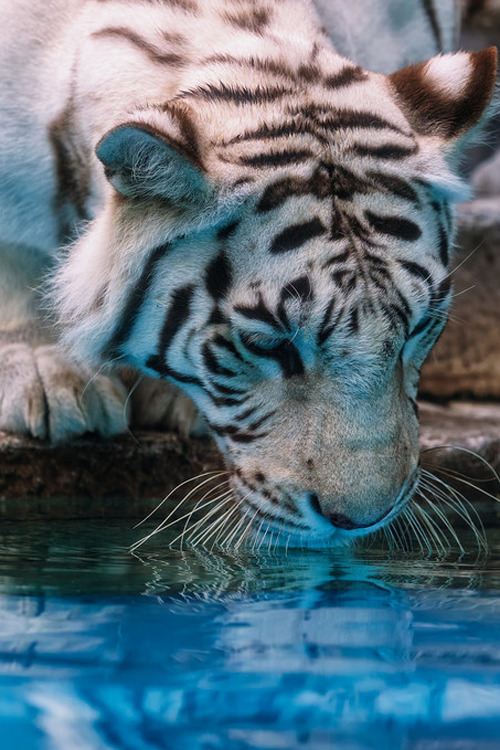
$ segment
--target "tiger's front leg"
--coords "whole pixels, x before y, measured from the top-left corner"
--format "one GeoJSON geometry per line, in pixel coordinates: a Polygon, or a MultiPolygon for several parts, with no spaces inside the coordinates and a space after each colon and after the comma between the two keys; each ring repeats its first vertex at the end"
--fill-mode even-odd
{"type": "Polygon", "coordinates": [[[39,312],[40,302],[36,289],[46,269],[39,253],[27,247],[0,245],[0,430],[60,442],[91,431],[108,437],[124,431],[127,425],[127,390],[116,375],[105,375],[75,363],[59,349],[49,322],[43,320],[39,312]]]}

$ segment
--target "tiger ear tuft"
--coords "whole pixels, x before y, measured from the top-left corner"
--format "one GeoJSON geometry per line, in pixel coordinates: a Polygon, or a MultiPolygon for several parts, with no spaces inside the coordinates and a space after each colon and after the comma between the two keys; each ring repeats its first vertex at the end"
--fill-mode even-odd
{"type": "Polygon", "coordinates": [[[446,141],[458,138],[478,123],[494,92],[497,62],[497,47],[491,47],[479,52],[461,52],[434,57],[427,61],[404,68],[388,76],[389,81],[401,108],[413,129],[419,134],[439,137],[446,141]]]}
{"type": "Polygon", "coordinates": [[[116,190],[123,195],[134,197],[156,196],[165,198],[176,204],[189,204],[202,202],[211,188],[204,174],[201,164],[179,143],[175,142],[166,135],[145,124],[132,122],[121,125],[108,132],[100,141],[96,148],[96,155],[104,165],[106,177],[116,190]]]}

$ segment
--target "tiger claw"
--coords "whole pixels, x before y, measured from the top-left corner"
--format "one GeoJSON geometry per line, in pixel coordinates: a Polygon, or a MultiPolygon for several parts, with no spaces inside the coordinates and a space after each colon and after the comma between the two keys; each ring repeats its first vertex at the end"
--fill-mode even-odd
{"type": "Polygon", "coordinates": [[[23,434],[57,443],[73,439],[85,433],[97,433],[105,437],[121,433],[127,428],[127,391],[117,377],[96,373],[69,360],[52,344],[33,347],[28,344],[19,343],[0,346],[0,430],[23,434]]]}

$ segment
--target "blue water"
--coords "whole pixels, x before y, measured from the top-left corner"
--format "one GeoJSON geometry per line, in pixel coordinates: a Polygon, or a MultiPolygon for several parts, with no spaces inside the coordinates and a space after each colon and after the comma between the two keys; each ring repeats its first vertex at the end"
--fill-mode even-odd
{"type": "MultiPolygon", "coordinates": [[[[126,549],[139,536],[128,523],[90,522],[3,525],[0,535],[0,748],[22,750],[151,750],[162,747],[174,750],[262,749],[365,750],[498,750],[500,746],[500,512],[482,510],[489,528],[490,556],[450,554],[443,559],[422,556],[421,552],[397,553],[376,546],[351,552],[282,550],[275,553],[169,551],[159,536],[135,558],[126,549]]],[[[474,542],[463,529],[459,536],[472,551],[474,542]]]]}

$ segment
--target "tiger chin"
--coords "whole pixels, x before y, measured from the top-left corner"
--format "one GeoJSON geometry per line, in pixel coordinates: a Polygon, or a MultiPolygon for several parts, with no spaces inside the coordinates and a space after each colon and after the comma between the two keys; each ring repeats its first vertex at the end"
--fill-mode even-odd
{"type": "Polygon", "coordinates": [[[450,299],[450,261],[453,238],[453,205],[468,193],[455,169],[464,143],[489,102],[495,83],[496,49],[439,56],[388,75],[368,72],[336,53],[308,0],[181,0],[159,3],[114,0],[56,1],[40,15],[41,0],[22,0],[26,20],[14,9],[2,10],[3,99],[24,85],[16,107],[3,111],[3,173],[1,235],[0,428],[61,441],[89,430],[112,436],[126,428],[127,391],[112,368],[126,366],[179,387],[188,396],[170,424],[186,431],[204,429],[190,403],[197,406],[226,460],[240,531],[263,535],[271,527],[277,539],[312,545],[344,543],[389,524],[411,500],[418,478],[418,421],[416,399],[419,369],[444,326],[450,299]],[[53,275],[47,320],[36,291],[47,270],[53,275]],[[34,54],[28,64],[18,48],[20,27],[34,54]],[[55,344],[54,325],[61,331],[61,345],[55,344]]]}

